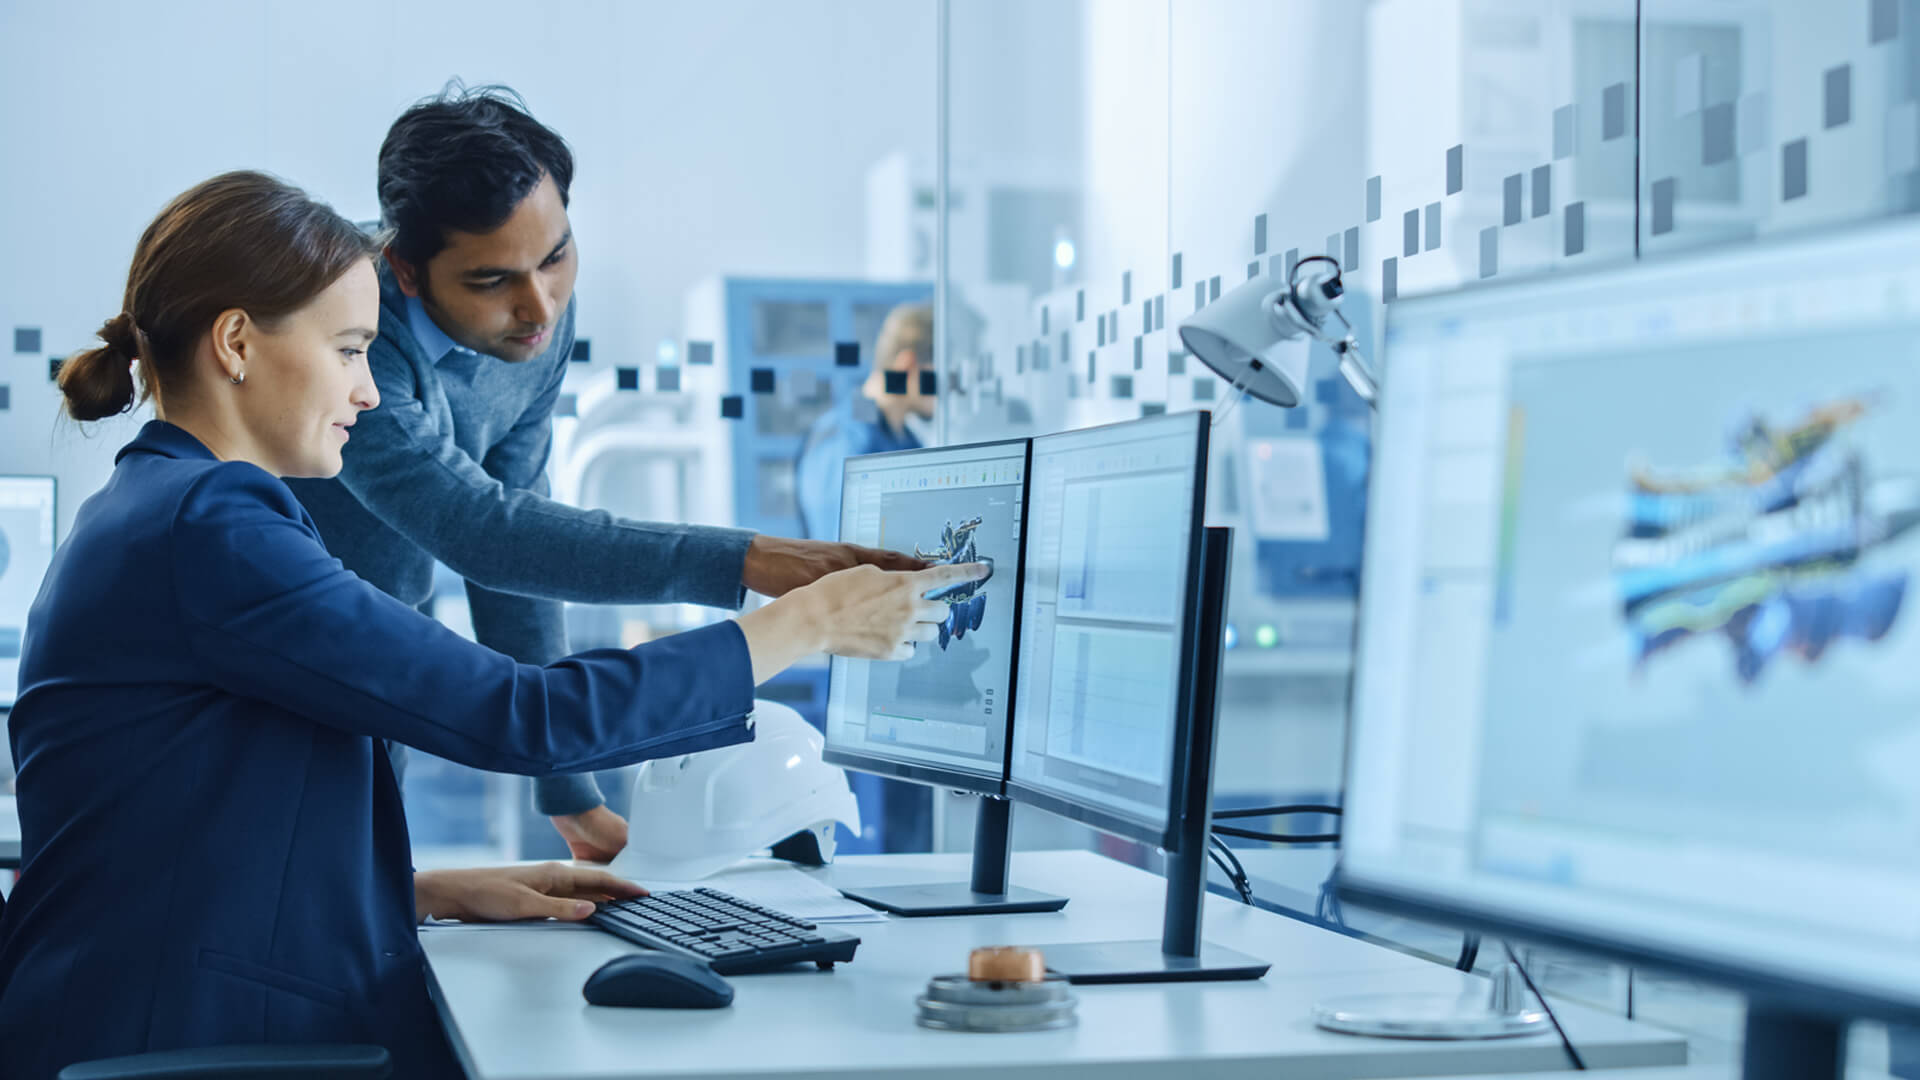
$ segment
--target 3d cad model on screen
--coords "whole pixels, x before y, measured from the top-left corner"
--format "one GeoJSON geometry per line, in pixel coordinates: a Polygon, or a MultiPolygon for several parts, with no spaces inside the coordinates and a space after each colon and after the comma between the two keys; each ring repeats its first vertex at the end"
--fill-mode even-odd
{"type": "Polygon", "coordinates": [[[1736,674],[1743,684],[1755,684],[1773,659],[1785,652],[1813,665],[1843,641],[1880,642],[1899,619],[1910,578],[1904,565],[1875,558],[1920,523],[1920,475],[1876,476],[1871,459],[1846,438],[1851,429],[1872,423],[1880,395],[1860,394],[1816,404],[1784,429],[1758,413],[1744,415],[1730,428],[1727,451],[1718,461],[1691,467],[1630,467],[1625,531],[1613,547],[1613,572],[1637,670],[1698,636],[1722,635],[1732,646],[1736,674]]]}
{"type": "Polygon", "coordinates": [[[948,605],[947,617],[939,624],[938,646],[944,651],[952,640],[963,639],[969,631],[979,631],[984,620],[986,605],[985,586],[992,576],[993,559],[979,555],[973,538],[984,519],[976,516],[962,520],[956,525],[950,518],[943,527],[940,545],[932,551],[922,550],[917,543],[913,551],[916,557],[935,564],[960,564],[980,562],[989,566],[988,577],[959,583],[929,592],[927,598],[948,605]]]}

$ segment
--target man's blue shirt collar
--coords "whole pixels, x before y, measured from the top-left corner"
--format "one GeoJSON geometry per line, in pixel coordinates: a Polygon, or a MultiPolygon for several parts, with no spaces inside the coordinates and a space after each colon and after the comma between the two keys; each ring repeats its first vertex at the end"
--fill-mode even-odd
{"type": "Polygon", "coordinates": [[[426,311],[419,296],[406,296],[405,303],[409,330],[430,360],[436,365],[445,359],[450,352],[470,357],[480,357],[479,353],[458,344],[437,325],[426,311]]]}

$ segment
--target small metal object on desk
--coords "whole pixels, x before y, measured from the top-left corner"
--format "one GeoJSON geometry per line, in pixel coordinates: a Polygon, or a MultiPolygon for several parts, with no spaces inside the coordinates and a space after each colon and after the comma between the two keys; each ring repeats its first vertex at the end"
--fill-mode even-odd
{"type": "Polygon", "coordinates": [[[1076,1021],[1075,1008],[1077,1001],[1064,978],[1046,975],[1043,957],[1037,950],[1012,948],[975,949],[969,959],[969,975],[934,976],[918,1001],[918,1024],[935,1029],[977,1032],[1014,1032],[1048,1030],[1072,1026],[1076,1021]]]}
{"type": "Polygon", "coordinates": [[[977,948],[970,951],[967,977],[974,982],[1040,982],[1047,978],[1043,954],[1037,949],[1020,947],[1002,946],[977,948]]]}

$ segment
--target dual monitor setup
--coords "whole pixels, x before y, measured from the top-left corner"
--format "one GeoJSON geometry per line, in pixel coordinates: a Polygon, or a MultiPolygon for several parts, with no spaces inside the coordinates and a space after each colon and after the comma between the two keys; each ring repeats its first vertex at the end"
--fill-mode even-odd
{"type": "Polygon", "coordinates": [[[1230,534],[1203,526],[1209,414],[1195,412],[1019,440],[863,456],[846,462],[840,533],[842,541],[912,552],[932,563],[990,563],[990,577],[930,594],[948,609],[935,640],[919,644],[912,659],[895,664],[833,659],[824,758],[849,768],[981,795],[971,882],[847,890],[853,898],[905,916],[1053,911],[1068,901],[1008,883],[1010,803],[1026,803],[1168,852],[1168,904],[1162,940],[1047,946],[1049,968],[1078,982],[1258,978],[1268,963],[1201,942],[1200,923],[1211,801],[1215,703],[1230,534]]]}

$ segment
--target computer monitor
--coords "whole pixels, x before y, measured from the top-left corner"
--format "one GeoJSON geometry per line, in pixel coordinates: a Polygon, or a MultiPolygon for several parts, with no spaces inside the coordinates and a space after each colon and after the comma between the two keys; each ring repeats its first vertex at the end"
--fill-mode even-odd
{"type": "Polygon", "coordinates": [[[51,560],[55,541],[56,503],[56,480],[50,476],[0,476],[0,710],[11,709],[17,692],[19,661],[29,607],[35,599],[51,560]]]}
{"type": "Polygon", "coordinates": [[[1119,982],[1259,977],[1267,963],[1202,943],[1199,934],[1211,809],[1214,707],[1230,544],[1228,532],[1203,528],[1210,414],[1190,412],[1038,437],[1033,442],[1021,607],[1019,660],[1008,781],[1009,797],[1169,852],[1167,909],[1162,940],[1044,946],[1049,968],[1077,982],[1119,982]]]}
{"type": "Polygon", "coordinates": [[[915,656],[904,662],[871,662],[835,657],[830,666],[825,761],[853,769],[983,795],[973,881],[848,891],[855,898],[898,914],[918,915],[1057,910],[1066,899],[1006,886],[1008,807],[1004,799],[1008,723],[1016,679],[1015,660],[1029,443],[1017,440],[851,457],[845,464],[839,537],[845,542],[914,553],[932,563],[988,562],[995,568],[989,579],[944,590],[933,597],[948,606],[937,640],[917,645],[915,656]]]}
{"type": "Polygon", "coordinates": [[[1883,223],[1841,236],[1751,245],[1607,271],[1397,301],[1391,305],[1364,573],[1344,828],[1343,895],[1371,904],[1563,944],[1728,982],[1750,996],[1746,1076],[1835,1077],[1844,1015],[1920,1018],[1920,613],[1909,604],[1920,553],[1920,227],[1883,223]]]}
{"type": "Polygon", "coordinates": [[[1024,577],[1020,671],[1008,783],[1014,798],[1121,836],[1167,848],[1179,846],[1174,812],[1187,777],[1185,722],[1194,679],[1194,619],[1201,563],[1208,426],[1205,413],[1185,413],[1039,437],[1033,443],[1032,504],[1024,577]]]}

